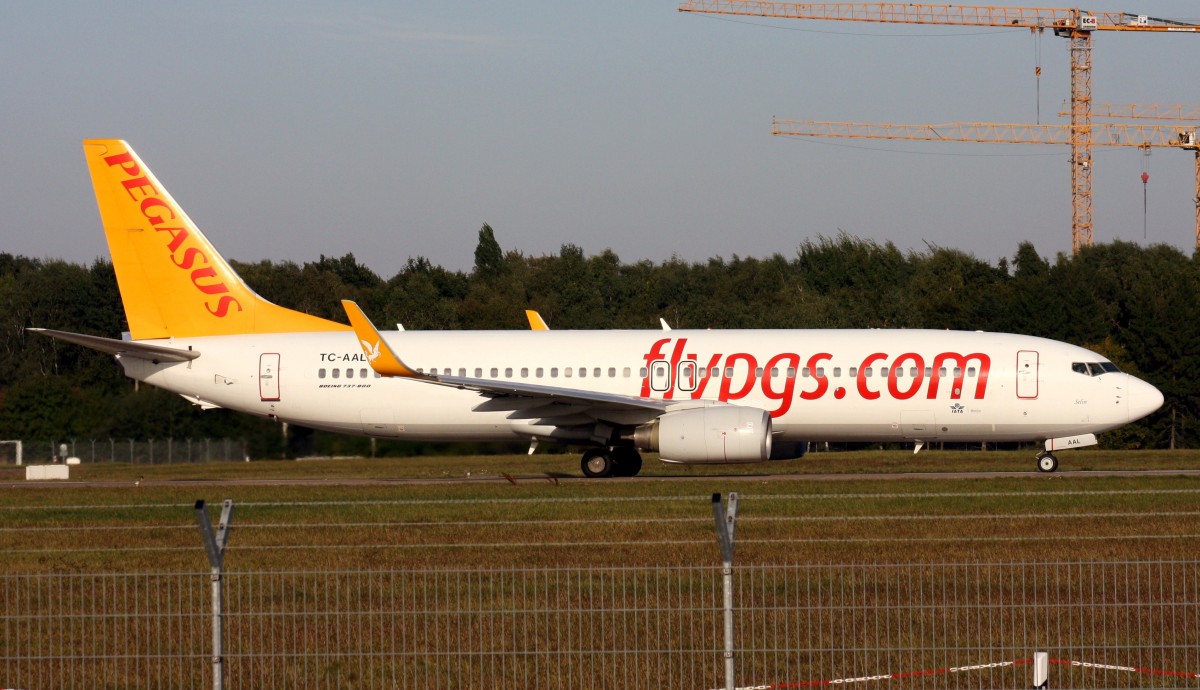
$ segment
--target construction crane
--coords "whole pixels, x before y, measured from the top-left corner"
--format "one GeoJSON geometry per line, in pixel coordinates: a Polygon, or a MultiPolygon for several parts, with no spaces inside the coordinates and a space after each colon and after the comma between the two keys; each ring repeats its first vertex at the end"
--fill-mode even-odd
{"type": "Polygon", "coordinates": [[[1048,8],[890,3],[801,3],[752,0],[684,0],[678,9],[683,12],[775,18],[957,26],[1023,28],[1036,32],[1048,29],[1069,40],[1070,68],[1070,116],[1069,143],[1071,147],[1072,193],[1072,244],[1074,252],[1093,243],[1092,190],[1091,33],[1096,31],[1171,32],[1198,32],[1200,25],[1124,12],[1093,12],[1075,8],[1048,8]]]}
{"type": "MultiPolygon", "coordinates": [[[[1108,119],[1147,119],[1152,120],[1200,122],[1200,105],[1160,104],[1093,104],[1093,117],[1108,119]]],[[[1064,110],[1058,112],[1059,116],[1066,116],[1070,114],[1064,102],[1064,110]]]]}
{"type": "MultiPolygon", "coordinates": [[[[779,120],[773,120],[773,134],[825,138],[875,139],[925,141],[1067,145],[1074,141],[1074,132],[1070,125],[1054,125],[953,122],[940,124],[902,124],[779,120]]],[[[1173,147],[1192,151],[1195,158],[1196,246],[1200,249],[1200,143],[1196,124],[1184,125],[1098,123],[1091,125],[1091,145],[1106,147],[1136,147],[1147,151],[1154,147],[1173,147]]],[[[1075,244],[1072,249],[1077,253],[1082,245],[1075,244]]]]}

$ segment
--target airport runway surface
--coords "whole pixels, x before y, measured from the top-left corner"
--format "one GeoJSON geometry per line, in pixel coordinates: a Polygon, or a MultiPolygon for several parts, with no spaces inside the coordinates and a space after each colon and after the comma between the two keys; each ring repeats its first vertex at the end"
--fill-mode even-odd
{"type": "MultiPolygon", "coordinates": [[[[307,478],[170,479],[166,480],[142,479],[139,486],[150,487],[216,486],[394,486],[526,483],[620,482],[629,483],[693,481],[744,481],[765,482],[788,481],[794,482],[815,481],[827,482],[848,481],[935,480],[1042,478],[1048,480],[1067,480],[1103,477],[1137,477],[1200,476],[1200,469],[1157,469],[1153,470],[1135,470],[1059,471],[1054,473],[1026,472],[945,472],[790,474],[743,474],[687,476],[683,475],[659,476],[648,474],[630,478],[589,479],[576,475],[559,474],[417,478],[404,477],[356,478],[343,477],[307,478]]],[[[0,488],[92,487],[99,488],[112,488],[133,486],[135,482],[114,480],[94,481],[59,480],[55,481],[0,481],[0,488]]]]}

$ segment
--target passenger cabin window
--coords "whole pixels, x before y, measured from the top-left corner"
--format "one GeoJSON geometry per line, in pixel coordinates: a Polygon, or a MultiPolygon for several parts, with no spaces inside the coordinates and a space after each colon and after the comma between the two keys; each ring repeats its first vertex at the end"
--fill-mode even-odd
{"type": "Polygon", "coordinates": [[[360,378],[368,378],[368,373],[367,369],[363,368],[364,369],[360,369],[360,373],[359,374],[360,378]]]}
{"type": "Polygon", "coordinates": [[[318,379],[322,379],[326,378],[326,373],[327,373],[325,368],[320,368],[318,371],[318,379]]]}
{"type": "Polygon", "coordinates": [[[332,378],[336,379],[340,378],[340,369],[332,369],[332,378]]]}

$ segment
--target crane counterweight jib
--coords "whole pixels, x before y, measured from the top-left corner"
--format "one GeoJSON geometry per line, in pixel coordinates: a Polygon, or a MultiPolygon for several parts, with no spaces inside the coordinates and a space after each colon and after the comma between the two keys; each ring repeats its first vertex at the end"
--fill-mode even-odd
{"type": "Polygon", "coordinates": [[[768,18],[849,21],[875,23],[931,24],[954,26],[981,26],[1023,28],[1035,30],[1078,31],[1108,30],[1129,31],[1197,31],[1200,27],[1185,21],[1159,18],[1125,12],[1090,12],[1075,8],[1018,7],[897,3],[803,3],[750,0],[684,0],[678,8],[684,12],[749,16],[768,18]]]}

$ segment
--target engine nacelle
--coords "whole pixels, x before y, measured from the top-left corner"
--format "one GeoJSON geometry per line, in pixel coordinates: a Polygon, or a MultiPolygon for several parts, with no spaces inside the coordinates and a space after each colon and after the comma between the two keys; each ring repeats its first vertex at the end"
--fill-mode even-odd
{"type": "Polygon", "coordinates": [[[659,452],[662,461],[678,463],[744,463],[765,461],[771,457],[772,443],[772,427],[770,414],[763,409],[723,405],[697,408],[666,413],[653,422],[635,429],[634,441],[639,448],[659,452]]]}

